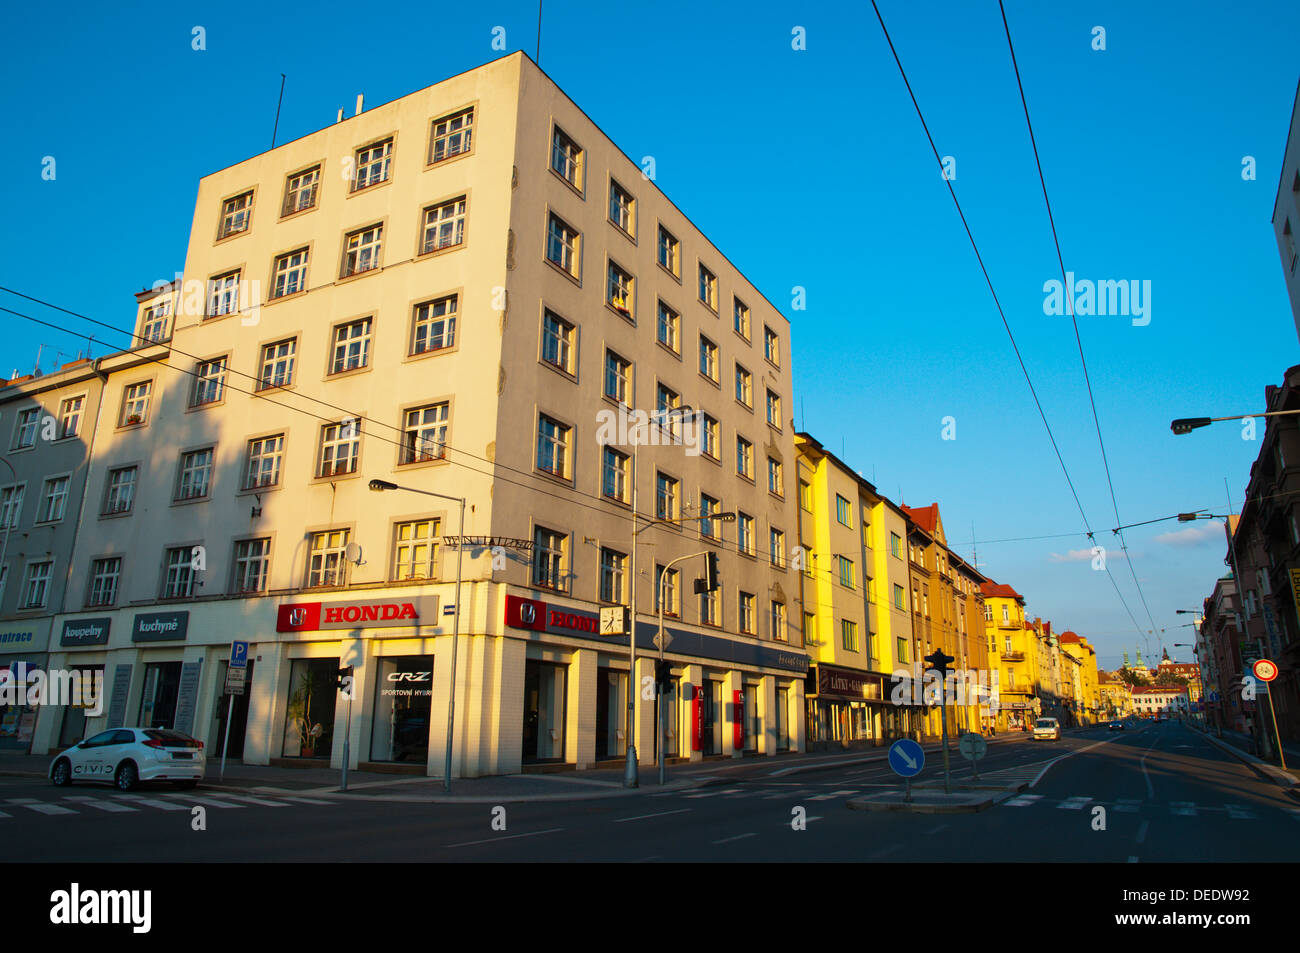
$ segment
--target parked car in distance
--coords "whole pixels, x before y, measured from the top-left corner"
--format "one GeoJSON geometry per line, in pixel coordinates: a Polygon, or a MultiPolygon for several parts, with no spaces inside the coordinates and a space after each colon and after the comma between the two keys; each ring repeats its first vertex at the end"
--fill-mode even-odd
{"type": "Polygon", "coordinates": [[[113,784],[121,791],[131,791],[141,782],[167,780],[184,789],[194,788],[205,773],[206,763],[203,743],[182,732],[159,728],[118,728],[101,732],[59,753],[52,761],[49,772],[50,780],[57,786],[66,786],[75,781],[91,781],[113,784]]]}
{"type": "Polygon", "coordinates": [[[1041,718],[1036,721],[1033,730],[1033,736],[1034,740],[1059,740],[1061,736],[1061,731],[1059,723],[1056,718],[1041,718]]]}

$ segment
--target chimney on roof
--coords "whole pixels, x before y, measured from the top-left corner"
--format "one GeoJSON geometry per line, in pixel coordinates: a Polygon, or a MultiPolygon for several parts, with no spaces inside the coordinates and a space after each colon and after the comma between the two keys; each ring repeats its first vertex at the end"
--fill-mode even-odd
{"type": "Polygon", "coordinates": [[[357,94],[355,115],[360,115],[363,110],[363,105],[364,99],[363,94],[359,93],[357,94]]]}
{"type": "Polygon", "coordinates": [[[336,123],[342,122],[344,117],[344,108],[340,107],[337,114],[336,123]]]}

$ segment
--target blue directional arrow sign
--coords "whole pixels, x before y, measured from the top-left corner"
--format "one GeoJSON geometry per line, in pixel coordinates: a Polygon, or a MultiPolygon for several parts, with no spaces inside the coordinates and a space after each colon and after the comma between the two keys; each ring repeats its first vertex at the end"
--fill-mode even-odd
{"type": "Polygon", "coordinates": [[[910,739],[900,739],[892,744],[889,750],[888,761],[891,768],[899,775],[905,778],[911,778],[920,773],[924,766],[925,760],[924,751],[918,743],[910,739]]]}
{"type": "Polygon", "coordinates": [[[229,667],[234,668],[245,668],[247,665],[249,643],[244,641],[236,641],[232,643],[229,667]]]}

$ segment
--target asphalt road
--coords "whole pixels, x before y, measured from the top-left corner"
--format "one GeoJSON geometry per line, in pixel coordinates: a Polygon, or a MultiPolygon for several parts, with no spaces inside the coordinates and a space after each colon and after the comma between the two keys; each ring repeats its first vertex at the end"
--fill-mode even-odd
{"type": "MultiPolygon", "coordinates": [[[[0,779],[0,834],[9,857],[72,862],[189,861],[812,861],[1231,862],[1291,860],[1300,855],[1300,804],[1189,728],[1175,722],[1110,733],[1102,729],[1073,733],[1057,743],[1023,740],[991,746],[980,770],[984,780],[1033,784],[1033,788],[981,813],[930,815],[853,811],[845,806],[850,797],[899,785],[888,766],[873,763],[793,775],[765,765],[692,790],[656,794],[653,784],[635,795],[590,801],[493,805],[413,803],[366,795],[241,794],[204,786],[192,792],[149,786],[127,796],[106,787],[55,788],[43,781],[0,779]],[[206,830],[193,830],[195,807],[203,808],[206,830]],[[806,830],[791,826],[802,811],[806,830]]],[[[941,760],[932,754],[921,780],[938,781],[941,760]]],[[[970,767],[953,749],[955,778],[970,778],[970,767]]]]}

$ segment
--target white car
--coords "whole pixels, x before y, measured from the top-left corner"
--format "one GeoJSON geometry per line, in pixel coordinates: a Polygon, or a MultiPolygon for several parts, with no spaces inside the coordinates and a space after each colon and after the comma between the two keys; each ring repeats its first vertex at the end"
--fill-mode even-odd
{"type": "Polygon", "coordinates": [[[1061,731],[1059,723],[1055,718],[1041,718],[1036,721],[1033,730],[1033,738],[1036,740],[1042,739],[1047,740],[1059,740],[1061,736],[1061,731]]]}
{"type": "Polygon", "coordinates": [[[158,728],[117,728],[102,732],[60,753],[52,761],[48,776],[55,785],[64,786],[76,781],[91,781],[114,784],[121,791],[130,791],[143,781],[172,781],[178,788],[194,788],[205,773],[206,759],[202,742],[178,731],[158,728]]]}

